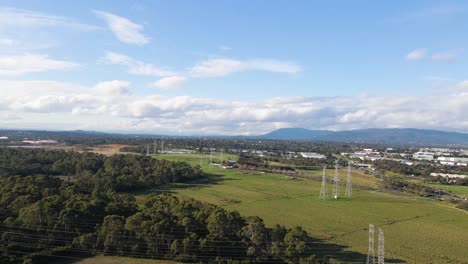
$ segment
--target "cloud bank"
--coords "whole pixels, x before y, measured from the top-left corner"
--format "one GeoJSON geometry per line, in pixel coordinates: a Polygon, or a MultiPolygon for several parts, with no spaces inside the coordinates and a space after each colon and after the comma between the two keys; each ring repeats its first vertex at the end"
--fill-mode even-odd
{"type": "MultiPolygon", "coordinates": [[[[468,133],[468,120],[466,116],[468,109],[468,92],[465,88],[443,94],[423,95],[364,95],[333,97],[295,97],[275,98],[253,101],[224,100],[204,97],[147,95],[132,93],[130,83],[122,80],[111,80],[87,87],[74,84],[49,81],[0,81],[3,95],[0,99],[0,113],[4,116],[19,116],[16,120],[0,120],[0,127],[28,127],[32,122],[28,117],[38,117],[42,119],[52,115],[56,116],[56,120],[74,120],[73,127],[56,125],[55,129],[84,129],[157,132],[162,131],[191,134],[195,133],[235,135],[242,134],[258,134],[282,127],[302,127],[314,129],[328,129],[337,130],[376,127],[388,128],[410,127],[455,130],[468,133]],[[102,126],[109,120],[114,120],[111,125],[102,126]]],[[[459,87],[465,87],[466,83],[462,82],[459,87]]]]}

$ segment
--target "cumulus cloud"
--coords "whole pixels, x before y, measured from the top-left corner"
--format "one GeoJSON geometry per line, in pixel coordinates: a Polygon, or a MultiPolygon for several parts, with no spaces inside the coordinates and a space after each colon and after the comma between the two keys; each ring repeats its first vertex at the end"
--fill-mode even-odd
{"type": "Polygon", "coordinates": [[[76,63],[67,61],[50,59],[47,55],[26,54],[20,55],[0,56],[0,75],[4,75],[15,76],[25,74],[27,73],[40,72],[52,70],[65,70],[73,68],[79,65],[76,63]]]}
{"type": "Polygon", "coordinates": [[[130,92],[128,88],[130,86],[130,82],[118,80],[113,80],[111,81],[107,81],[101,82],[95,85],[94,87],[96,91],[98,94],[111,95],[117,96],[118,95],[126,95],[130,94],[130,92]]]}
{"type": "Polygon", "coordinates": [[[189,70],[192,77],[218,77],[227,75],[236,72],[251,70],[267,71],[271,72],[288,73],[297,73],[302,70],[300,66],[294,62],[288,61],[282,61],[270,59],[239,60],[226,58],[218,58],[214,59],[209,59],[196,64],[189,70]]]}
{"type": "MultiPolygon", "coordinates": [[[[461,89],[441,94],[423,95],[361,95],[334,97],[295,97],[275,98],[253,101],[239,101],[205,97],[179,96],[171,96],[131,94],[124,91],[130,84],[124,81],[114,80],[87,87],[67,83],[38,81],[0,81],[0,86],[4,88],[0,100],[1,111],[7,113],[16,113],[21,116],[35,115],[34,120],[46,119],[50,113],[65,120],[77,120],[78,124],[89,129],[97,129],[139,131],[159,131],[216,134],[260,134],[281,127],[302,127],[316,129],[328,129],[337,130],[376,127],[414,127],[463,131],[468,132],[468,121],[465,116],[468,111],[468,91],[461,89]],[[110,127],[99,127],[102,119],[113,120],[110,127]]],[[[30,122],[26,118],[17,122],[30,122]]],[[[0,126],[7,121],[0,120],[0,126]]],[[[62,130],[68,127],[55,127],[62,130]]],[[[462,81],[461,87],[467,85],[462,81]]],[[[25,127],[29,123],[22,123],[25,127]]]]}
{"type": "Polygon", "coordinates": [[[104,63],[112,64],[123,65],[128,67],[128,73],[136,75],[153,76],[164,77],[169,76],[176,75],[176,73],[167,69],[153,65],[154,64],[145,63],[125,55],[113,52],[107,52],[103,58],[104,63]]]}
{"type": "Polygon", "coordinates": [[[162,78],[161,79],[157,81],[152,83],[152,87],[160,89],[169,89],[176,88],[180,86],[185,83],[186,79],[185,77],[181,76],[172,76],[168,77],[162,78]]]}
{"type": "Polygon", "coordinates": [[[120,41],[129,44],[143,45],[149,43],[150,39],[142,33],[144,27],[135,23],[124,17],[118,16],[114,14],[102,11],[94,10],[94,13],[99,17],[105,20],[109,28],[120,41]]]}
{"type": "Polygon", "coordinates": [[[406,59],[409,60],[415,61],[417,60],[421,60],[425,58],[426,58],[427,54],[427,49],[423,48],[419,48],[410,52],[406,55],[406,59]]]}

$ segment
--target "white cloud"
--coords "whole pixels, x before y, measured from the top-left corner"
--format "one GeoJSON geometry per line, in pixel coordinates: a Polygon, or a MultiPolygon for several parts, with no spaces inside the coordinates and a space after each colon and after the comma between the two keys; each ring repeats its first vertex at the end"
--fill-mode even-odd
{"type": "Polygon", "coordinates": [[[436,53],[434,53],[431,57],[432,60],[435,61],[452,61],[456,60],[460,57],[462,50],[463,49],[454,49],[456,50],[452,50],[436,53]]]}
{"type": "Polygon", "coordinates": [[[115,35],[119,40],[125,43],[130,44],[143,45],[149,43],[150,39],[142,33],[144,27],[135,23],[126,18],[117,15],[102,11],[95,10],[94,13],[99,17],[105,20],[109,28],[115,35]]]}
{"type": "Polygon", "coordinates": [[[294,62],[288,61],[281,61],[269,59],[240,60],[225,58],[220,58],[216,59],[209,59],[196,64],[189,70],[192,77],[218,77],[227,75],[236,72],[251,70],[267,71],[271,72],[290,73],[296,73],[302,70],[300,66],[294,62]]]}
{"type": "Polygon", "coordinates": [[[46,55],[26,54],[22,55],[0,56],[0,75],[6,75],[13,76],[36,72],[40,72],[52,70],[65,70],[73,68],[78,66],[78,64],[73,62],[58,60],[51,59],[46,55]]]}
{"type": "Polygon", "coordinates": [[[92,25],[82,23],[78,22],[73,19],[61,16],[56,16],[34,11],[12,8],[0,8],[0,31],[15,31],[21,28],[55,27],[60,26],[64,27],[73,28],[79,30],[89,31],[99,29],[99,27],[92,25]]]}
{"type": "Polygon", "coordinates": [[[120,95],[126,95],[130,94],[130,92],[128,88],[130,86],[130,82],[118,80],[113,80],[111,81],[100,82],[93,87],[96,89],[97,94],[110,95],[115,95],[113,96],[120,95]]]}
{"type": "Polygon", "coordinates": [[[417,49],[416,49],[407,54],[406,59],[409,60],[415,61],[417,60],[421,60],[425,58],[426,58],[427,54],[427,49],[423,48],[419,48],[417,49]]]}
{"type": "MultiPolygon", "coordinates": [[[[157,132],[161,131],[192,133],[227,134],[260,134],[283,126],[338,130],[374,127],[412,127],[463,131],[468,132],[468,122],[465,117],[468,110],[468,91],[460,89],[439,94],[425,95],[360,95],[336,97],[293,97],[275,98],[253,101],[238,101],[186,96],[171,96],[131,94],[124,91],[131,85],[127,82],[117,80],[99,83],[88,87],[66,83],[43,81],[0,81],[2,92],[0,103],[2,114],[14,113],[25,118],[16,121],[15,125],[26,127],[34,122],[41,120],[43,124],[48,125],[50,116],[54,114],[54,120],[74,120],[74,128],[157,132]]],[[[7,120],[0,119],[0,126],[9,125],[7,120]]],[[[61,126],[57,125],[56,129],[69,129],[69,126],[61,126]]],[[[467,87],[465,82],[461,82],[459,87],[467,87]]]]}
{"type": "Polygon", "coordinates": [[[137,60],[125,55],[113,52],[106,52],[106,53],[103,59],[104,62],[111,64],[123,65],[128,67],[128,71],[130,74],[139,75],[151,76],[164,77],[169,76],[176,75],[176,73],[172,71],[150,64],[137,60]]]}
{"type": "Polygon", "coordinates": [[[465,80],[461,82],[458,84],[458,87],[464,89],[468,89],[468,80],[465,80]]]}
{"type": "Polygon", "coordinates": [[[17,44],[17,41],[11,39],[3,38],[1,39],[0,40],[0,46],[9,47],[13,46],[17,44]]]}
{"type": "Polygon", "coordinates": [[[175,88],[180,86],[186,82],[186,78],[182,76],[171,76],[169,77],[161,78],[161,79],[157,81],[152,83],[152,87],[162,89],[168,89],[175,88]]]}
{"type": "Polygon", "coordinates": [[[436,53],[430,54],[429,55],[427,49],[423,48],[419,48],[412,51],[406,55],[406,59],[414,61],[426,59],[427,58],[433,61],[452,61],[457,60],[461,55],[461,51],[462,53],[463,49],[455,49],[436,53]]]}

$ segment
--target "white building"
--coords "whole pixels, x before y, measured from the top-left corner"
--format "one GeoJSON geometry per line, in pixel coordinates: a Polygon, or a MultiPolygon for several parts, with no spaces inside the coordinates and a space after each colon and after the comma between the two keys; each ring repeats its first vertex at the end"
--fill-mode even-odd
{"type": "Polygon", "coordinates": [[[413,154],[413,159],[420,160],[427,160],[432,161],[434,158],[434,154],[431,152],[417,152],[413,154]]]}
{"type": "Polygon", "coordinates": [[[327,156],[318,153],[310,152],[301,152],[299,153],[302,157],[306,158],[323,159],[327,158],[325,157],[327,156]]]}
{"type": "Polygon", "coordinates": [[[29,144],[56,144],[59,142],[55,140],[24,140],[21,142],[29,144]]]}
{"type": "Polygon", "coordinates": [[[451,174],[437,173],[431,173],[430,176],[435,177],[439,177],[439,176],[444,178],[455,179],[463,179],[468,177],[468,175],[451,174]]]}

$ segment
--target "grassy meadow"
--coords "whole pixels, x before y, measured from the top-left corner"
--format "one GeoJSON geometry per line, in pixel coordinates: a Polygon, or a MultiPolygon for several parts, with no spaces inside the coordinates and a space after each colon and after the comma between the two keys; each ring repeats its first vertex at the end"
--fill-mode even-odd
{"type": "MultiPolygon", "coordinates": [[[[229,210],[236,210],[245,216],[256,215],[262,217],[269,226],[280,224],[288,226],[300,225],[316,238],[323,240],[319,252],[323,254],[334,252],[333,257],[344,262],[364,263],[368,245],[368,224],[375,224],[377,235],[379,226],[384,230],[386,261],[392,263],[468,263],[468,213],[440,202],[414,196],[379,192],[376,187],[377,180],[372,176],[353,170],[353,198],[319,200],[319,195],[321,184],[316,178],[321,175],[321,171],[309,171],[311,179],[302,179],[289,177],[284,175],[264,174],[251,171],[226,170],[216,167],[209,167],[208,162],[209,155],[204,155],[202,167],[210,175],[207,180],[195,183],[169,185],[167,190],[181,197],[190,197],[221,206],[229,210]]],[[[200,154],[174,154],[172,155],[160,155],[156,157],[172,160],[186,161],[194,165],[200,164],[200,154]]],[[[340,171],[342,181],[341,194],[344,195],[346,168],[340,171]]],[[[335,170],[331,169],[326,172],[331,178],[335,170]]],[[[235,155],[225,155],[224,159],[236,158],[235,155]]],[[[328,184],[328,192],[331,193],[332,184],[328,184]]],[[[143,198],[148,194],[140,194],[139,199],[143,198]]]]}

